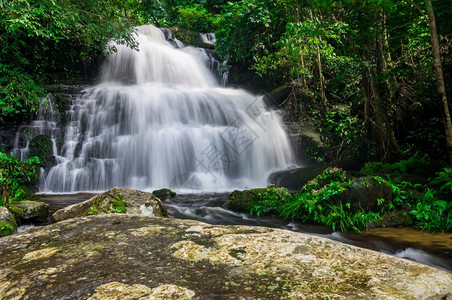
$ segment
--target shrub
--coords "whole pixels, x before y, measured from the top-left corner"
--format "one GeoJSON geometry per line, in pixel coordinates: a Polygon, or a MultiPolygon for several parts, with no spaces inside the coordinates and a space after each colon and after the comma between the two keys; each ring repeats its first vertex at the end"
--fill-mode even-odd
{"type": "Polygon", "coordinates": [[[40,162],[37,157],[32,157],[25,162],[21,162],[13,156],[9,156],[4,153],[0,152],[0,185],[2,204],[7,208],[9,208],[9,201],[18,201],[25,200],[28,195],[25,185],[33,183],[39,176],[39,170],[38,166],[40,162]]]}
{"type": "Polygon", "coordinates": [[[285,187],[278,188],[273,185],[269,185],[267,188],[262,191],[257,193],[257,199],[258,201],[252,204],[249,210],[251,214],[259,216],[270,214],[279,214],[286,201],[288,201],[291,197],[291,195],[285,187]]]}

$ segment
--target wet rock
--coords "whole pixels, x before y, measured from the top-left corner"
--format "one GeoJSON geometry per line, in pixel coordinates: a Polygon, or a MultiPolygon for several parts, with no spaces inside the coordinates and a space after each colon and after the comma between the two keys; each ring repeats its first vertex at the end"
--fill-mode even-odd
{"type": "Polygon", "coordinates": [[[48,221],[49,211],[49,205],[43,202],[33,201],[21,201],[19,202],[15,202],[11,203],[18,209],[21,210],[20,217],[20,223],[24,222],[39,223],[44,223],[48,221]]]}
{"type": "Polygon", "coordinates": [[[273,184],[277,187],[285,187],[292,191],[296,190],[300,190],[306,183],[313,179],[324,171],[326,167],[320,166],[309,166],[305,167],[285,170],[277,171],[270,174],[267,180],[268,184],[273,184]]]}
{"type": "Polygon", "coordinates": [[[4,236],[9,235],[15,232],[17,228],[17,224],[15,219],[13,215],[9,210],[4,207],[0,206],[0,237],[4,236]]]}
{"type": "Polygon", "coordinates": [[[166,208],[160,199],[156,198],[152,193],[148,193],[132,189],[118,187],[97,195],[86,201],[72,205],[57,211],[52,215],[52,221],[57,222],[71,218],[92,215],[117,213],[138,214],[154,217],[166,217],[168,216],[166,208]]]}
{"type": "Polygon", "coordinates": [[[252,204],[258,201],[257,197],[258,193],[264,191],[265,189],[260,188],[262,189],[257,188],[259,189],[254,189],[241,191],[237,190],[233,191],[228,197],[227,202],[226,204],[228,209],[239,212],[243,212],[248,213],[250,208],[252,204]]]}
{"type": "Polygon", "coordinates": [[[0,239],[0,299],[14,299],[177,299],[257,299],[427,299],[431,297],[443,298],[452,291],[452,274],[410,261],[314,236],[278,229],[247,226],[228,226],[210,225],[196,221],[145,217],[137,215],[111,214],[70,219],[47,226],[33,228],[21,233],[0,239]]]}
{"type": "Polygon", "coordinates": [[[153,194],[162,201],[175,196],[177,195],[176,192],[175,192],[171,190],[166,188],[161,188],[163,189],[155,190],[151,193],[153,194]]]}

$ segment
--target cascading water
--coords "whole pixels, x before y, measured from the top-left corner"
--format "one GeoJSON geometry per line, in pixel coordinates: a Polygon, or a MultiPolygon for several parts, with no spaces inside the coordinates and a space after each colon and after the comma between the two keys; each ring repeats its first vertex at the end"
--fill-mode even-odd
{"type": "Polygon", "coordinates": [[[116,186],[122,186],[143,189],[166,187],[185,189],[221,190],[242,187],[265,186],[268,173],[272,170],[285,167],[294,161],[288,139],[282,127],[277,113],[267,110],[261,98],[237,89],[221,88],[214,77],[194,51],[184,51],[174,48],[165,38],[162,32],[152,25],[138,27],[137,40],[139,44],[139,52],[120,45],[115,45],[118,51],[109,58],[102,70],[102,84],[84,90],[81,96],[73,101],[69,113],[70,121],[65,130],[64,142],[56,155],[59,163],[50,169],[41,185],[41,192],[63,192],[104,190],[116,186]]]}

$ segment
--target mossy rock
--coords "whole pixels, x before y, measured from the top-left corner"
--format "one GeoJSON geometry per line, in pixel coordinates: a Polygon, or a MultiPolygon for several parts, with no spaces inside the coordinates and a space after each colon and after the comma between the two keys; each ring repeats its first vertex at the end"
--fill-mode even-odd
{"type": "Polygon", "coordinates": [[[379,212],[386,208],[393,199],[393,195],[391,187],[386,183],[377,181],[376,179],[370,176],[365,177],[359,177],[354,180],[350,188],[335,197],[334,201],[345,203],[350,203],[350,210],[356,212],[361,210],[379,212]]]}
{"type": "Polygon", "coordinates": [[[118,187],[97,195],[86,201],[79,203],[77,203],[57,211],[52,215],[52,221],[57,222],[72,218],[92,215],[107,214],[121,213],[142,215],[156,217],[168,217],[167,210],[161,200],[151,193],[148,193],[132,189],[118,187]]]}
{"type": "Polygon", "coordinates": [[[46,135],[39,135],[32,139],[29,144],[29,153],[30,157],[32,156],[36,156],[39,158],[41,166],[48,166],[55,165],[56,161],[53,159],[52,141],[50,137],[46,135]]]}
{"type": "Polygon", "coordinates": [[[4,207],[0,207],[0,237],[6,236],[11,234],[15,232],[17,228],[17,224],[15,219],[13,215],[9,210],[4,207]]]}
{"type": "Polygon", "coordinates": [[[22,219],[25,214],[24,212],[21,208],[17,207],[13,204],[10,204],[9,209],[9,210],[12,214],[14,217],[17,224],[20,224],[22,219]]]}
{"type": "Polygon", "coordinates": [[[228,197],[227,202],[227,208],[234,211],[248,213],[251,205],[258,201],[257,195],[267,189],[263,188],[255,188],[257,189],[245,190],[241,191],[237,190],[233,191],[228,197]]]}
{"type": "Polygon", "coordinates": [[[163,189],[155,190],[151,193],[153,194],[158,198],[161,200],[165,200],[169,198],[175,197],[177,195],[176,192],[175,192],[171,190],[166,188],[161,188],[163,189]]]}
{"type": "Polygon", "coordinates": [[[18,202],[12,202],[17,211],[21,210],[20,217],[20,224],[25,222],[30,223],[45,223],[48,221],[49,213],[49,207],[47,203],[36,201],[22,201],[18,202]]]}

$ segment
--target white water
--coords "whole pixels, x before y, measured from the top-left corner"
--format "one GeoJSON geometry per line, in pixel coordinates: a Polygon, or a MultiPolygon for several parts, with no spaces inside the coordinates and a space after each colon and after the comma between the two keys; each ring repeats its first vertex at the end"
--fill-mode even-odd
{"type": "Polygon", "coordinates": [[[277,113],[267,110],[261,98],[242,90],[222,88],[196,51],[188,51],[174,48],[165,38],[161,30],[149,25],[138,27],[139,52],[117,44],[118,51],[107,60],[102,72],[102,83],[85,90],[81,97],[73,101],[69,113],[70,122],[65,129],[64,142],[56,154],[59,164],[49,170],[41,184],[41,192],[65,192],[105,190],[115,186],[122,186],[143,189],[166,187],[185,189],[218,190],[259,186],[264,186],[269,172],[283,167],[294,162],[289,142],[277,113]]]}

